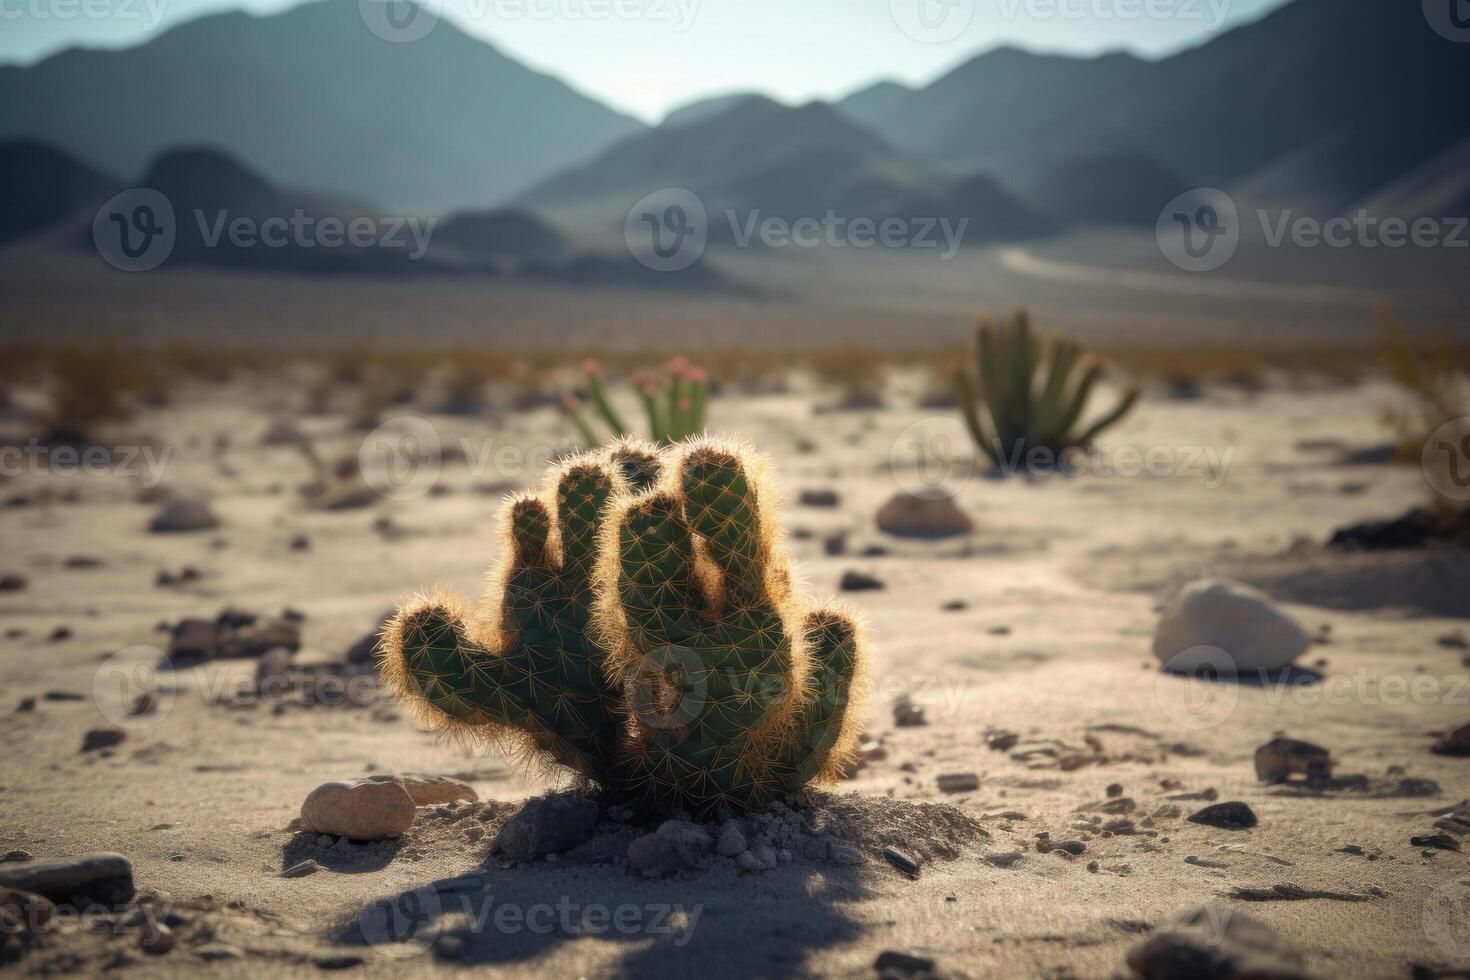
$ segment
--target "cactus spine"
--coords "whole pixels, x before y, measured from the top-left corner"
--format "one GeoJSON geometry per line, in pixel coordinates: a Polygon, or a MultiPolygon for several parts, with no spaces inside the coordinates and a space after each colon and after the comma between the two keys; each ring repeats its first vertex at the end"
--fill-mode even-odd
{"type": "Polygon", "coordinates": [[[1016,310],[1008,326],[997,329],[984,319],[976,328],[976,367],[973,373],[962,370],[956,376],[956,396],[974,444],[998,466],[1006,467],[1020,460],[1030,449],[1046,449],[1055,460],[1065,449],[1088,446],[1097,435],[1127,415],[1140,395],[1137,386],[1130,386],[1114,409],[1084,427],[1082,419],[1094,387],[1105,371],[1102,363],[1086,355],[1082,341],[1054,335],[1043,341],[1036,336],[1024,310],[1016,310]]]}
{"type": "MultiPolygon", "coordinates": [[[[704,370],[691,364],[684,357],[674,357],[660,370],[642,370],[635,373],[633,380],[647,419],[647,437],[657,443],[666,446],[703,432],[708,401],[708,377],[704,370]]],[[[601,365],[590,359],[583,363],[584,386],[593,408],[614,439],[631,437],[634,433],[610,403],[601,365]]],[[[564,409],[589,447],[602,446],[608,439],[598,434],[581,400],[575,396],[568,396],[564,403],[564,409]]]]}
{"type": "Polygon", "coordinates": [[[554,494],[521,498],[510,505],[502,583],[475,618],[450,596],[424,597],[404,607],[384,633],[382,673],[428,725],[448,733],[509,742],[528,757],[566,765],[612,796],[650,811],[684,809],[699,814],[757,808],[814,780],[833,779],[849,761],[859,725],[849,703],[863,694],[864,660],[860,632],[851,618],[836,609],[814,607],[793,594],[770,508],[774,492],[762,461],[742,447],[699,439],[663,450],[630,441],[567,461],[552,482],[554,494]]]}

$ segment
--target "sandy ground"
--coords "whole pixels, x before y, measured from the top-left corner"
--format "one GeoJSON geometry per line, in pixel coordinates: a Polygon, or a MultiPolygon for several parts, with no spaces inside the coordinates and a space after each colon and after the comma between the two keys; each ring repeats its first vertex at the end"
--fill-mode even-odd
{"type": "MultiPolygon", "coordinates": [[[[379,977],[491,969],[503,976],[865,976],[883,949],[923,955],[949,975],[1105,977],[1126,972],[1125,955],[1147,929],[1212,900],[1272,924],[1322,976],[1410,976],[1412,964],[1470,971],[1470,861],[1465,853],[1420,851],[1409,837],[1433,832],[1431,812],[1470,797],[1470,761],[1429,754],[1433,734],[1470,722],[1465,653],[1437,643],[1470,616],[1470,592],[1441,594],[1467,574],[1460,558],[1432,574],[1437,614],[1401,608],[1402,582],[1425,576],[1422,558],[1346,563],[1316,546],[1341,523],[1395,514],[1422,500],[1417,468],[1338,465],[1339,451],[1379,442],[1380,387],[1273,388],[1255,397],[1220,389],[1193,403],[1150,398],[1106,439],[1108,448],[1158,448],[1172,463],[1135,476],[1127,452],[1104,452],[1096,472],[1069,478],[955,480],[958,503],[978,524],[973,536],[930,544],[884,538],[872,518],[886,498],[919,478],[911,446],[960,429],[941,412],[915,408],[914,387],[895,383],[886,410],[814,414],[812,393],[717,399],[711,427],[751,438],[777,462],[793,552],[812,591],[832,595],[846,570],[871,574],[884,588],[846,595],[872,627],[875,695],[862,709],[885,752],[833,791],[857,794],[869,835],[866,862],[845,868],[798,859],[757,875],[719,866],[688,877],[642,882],[606,852],[504,869],[444,811],[423,811],[402,843],[320,848],[289,828],[308,792],[323,781],[404,770],[459,776],[488,801],[515,802],[556,784],[427,738],[384,703],[355,707],[228,705],[228,679],[253,676],[253,661],[224,661],[158,675],[160,703],[149,717],[122,716],[114,666],[156,661],[160,625],[233,607],[273,616],[288,607],[304,614],[302,662],[336,661],[401,595],[440,582],[474,594],[497,549],[492,523],[505,491],[534,481],[536,467],[517,462],[555,449],[570,433],[550,409],[478,420],[425,415],[445,445],[469,439],[469,461],[446,463],[433,493],[338,512],[308,509],[295,491],[308,469],[291,447],[261,447],[260,433],[301,396],[283,383],[241,382],[180,392],[172,406],[143,413],[116,435],[169,450],[163,486],[207,494],[222,526],[194,534],[150,535],[140,476],[44,472],[16,474],[2,484],[0,572],[25,576],[25,590],[0,594],[0,741],[0,852],[21,848],[39,857],[117,850],[132,859],[139,888],[158,890],[185,920],[172,953],[147,957],[129,936],[56,936],[10,969],[146,975],[308,973],[336,965],[379,977]],[[1149,651],[1159,600],[1184,573],[1224,567],[1239,575],[1288,563],[1291,583],[1338,583],[1277,595],[1319,640],[1308,654],[1324,681],[1293,689],[1200,683],[1160,675],[1149,651]],[[623,935],[473,925],[446,892],[435,944],[422,953],[364,944],[355,923],[375,901],[478,870],[475,900],[522,908],[564,902],[640,909],[623,935]],[[1371,789],[1300,793],[1257,783],[1251,753],[1279,730],[1327,746],[1344,774],[1368,774],[1371,789]],[[1087,852],[1076,860],[1033,850],[1037,833],[1075,839],[1118,783],[1142,834],[1086,834],[1087,852]],[[1250,804],[1261,823],[1237,833],[1186,822],[1205,792],[1250,804]],[[944,800],[989,833],[950,836],[905,802],[944,800]],[[915,880],[875,856],[885,842],[933,853],[915,880]],[[128,737],[108,755],[78,752],[85,731],[120,722],[128,737]],[[1238,892],[1291,884],[1337,897],[1257,902],[1238,892]],[[925,708],[926,726],[895,728],[892,705],[906,695],[925,708]],[[975,772],[979,789],[944,795],[938,775],[975,772]],[[156,574],[189,566],[203,574],[185,586],[157,587],[156,574]],[[798,506],[806,489],[836,490],[837,508],[798,506]],[[325,869],[299,879],[278,872],[307,855],[325,869]],[[1432,796],[1402,795],[1403,778],[1434,780],[1432,796]],[[993,729],[1021,736],[1010,752],[986,748],[993,729]],[[673,908],[674,930],[655,929],[647,907],[673,908]],[[847,530],[847,554],[827,555],[822,539],[847,530]],[[240,959],[202,959],[218,943],[242,952],[240,959]],[[1076,753],[1088,764],[1064,770],[1058,759],[1076,753]]],[[[321,447],[355,455],[363,437],[337,415],[300,421],[321,447]]]]}

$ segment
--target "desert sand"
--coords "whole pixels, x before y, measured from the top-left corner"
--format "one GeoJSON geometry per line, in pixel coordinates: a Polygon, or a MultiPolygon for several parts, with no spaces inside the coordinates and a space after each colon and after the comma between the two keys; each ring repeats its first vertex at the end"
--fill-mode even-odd
{"type": "MultiPolygon", "coordinates": [[[[299,664],[336,664],[401,598],[438,583],[475,596],[498,549],[494,526],[505,493],[536,483],[540,460],[566,446],[572,431],[552,407],[466,418],[395,408],[427,420],[443,444],[471,447],[412,495],[334,511],[306,506],[296,488],[312,474],[295,448],[260,444],[272,420],[300,403],[285,371],[277,379],[191,385],[122,426],[113,438],[169,450],[160,487],[207,498],[220,526],[191,533],[148,533],[157,506],[148,473],[21,472],[2,483],[0,572],[24,577],[25,588],[1,593],[0,849],[45,858],[104,851],[128,856],[137,886],[175,912],[173,949],[149,954],[126,927],[61,930],[14,957],[11,972],[156,976],[314,974],[326,968],[397,977],[473,971],[508,976],[867,976],[884,950],[930,959],[943,976],[1127,976],[1127,952],[1177,914],[1209,902],[1274,927],[1321,977],[1459,976],[1470,969],[1470,856],[1410,844],[1470,792],[1470,760],[1431,754],[1436,735],[1470,722],[1466,651],[1452,644],[1470,613],[1467,554],[1340,555],[1323,547],[1333,528],[1422,504],[1424,479],[1417,466],[1341,465],[1341,456],[1380,442],[1385,384],[1271,383],[1258,394],[1217,386],[1190,402],[1153,392],[1107,437],[1098,469],[1073,476],[950,479],[974,533],[933,543],[890,538],[873,525],[882,503],[919,478],[911,447],[937,432],[960,433],[950,410],[917,408],[917,379],[893,378],[882,410],[814,413],[831,396],[798,376],[787,393],[718,396],[710,429],[747,438],[773,459],[787,498],[780,508],[805,587],[834,596],[846,571],[873,576],[882,588],[841,594],[870,627],[874,694],[864,706],[867,762],[805,806],[864,854],[851,866],[794,855],[770,871],[750,873],[725,860],[661,881],[631,875],[622,853],[632,832],[606,821],[593,841],[557,858],[508,867],[488,853],[495,828],[521,800],[568,784],[495,754],[434,741],[369,687],[351,705],[263,705],[251,693],[254,657],[156,670],[152,711],[127,716],[119,665],[156,664],[170,642],[164,626],[230,609],[300,616],[299,664]],[[1322,678],[1300,686],[1213,683],[1161,674],[1150,647],[1160,605],[1182,581],[1220,572],[1262,587],[1315,638],[1299,664],[1322,678]],[[402,840],[354,845],[295,830],[302,801],[321,782],[403,771],[452,776],[474,787],[481,804],[422,808],[402,840]],[[1341,776],[1368,776],[1333,789],[1268,786],[1255,778],[1253,751],[1280,731],[1328,748],[1341,776]],[[554,907],[632,909],[623,931],[475,923],[484,909],[554,907]],[[430,927],[408,944],[371,942],[373,903],[428,888],[440,905],[430,927]],[[1245,802],[1260,819],[1251,830],[1222,830],[1185,819],[1211,800],[1245,802]],[[1171,464],[1133,475],[1125,447],[1163,449],[1171,464]],[[107,750],[79,751],[87,731],[119,727],[126,738],[107,750]],[[904,874],[880,855],[890,845],[923,859],[917,877],[904,874]],[[1037,852],[1038,834],[1086,844],[1081,855],[1037,852]],[[894,707],[906,698],[924,711],[924,725],[896,726],[894,707]],[[978,788],[945,794],[938,776],[973,772],[978,788]],[[835,490],[836,507],[801,506],[802,490],[835,490]],[[321,869],[300,878],[280,874],[308,857],[321,869]],[[178,585],[156,584],[188,566],[199,574],[178,585]],[[824,542],[846,531],[843,554],[824,542]]],[[[365,437],[340,413],[296,420],[324,457],[355,456],[365,437]]],[[[24,420],[5,423],[23,445],[24,420]]]]}

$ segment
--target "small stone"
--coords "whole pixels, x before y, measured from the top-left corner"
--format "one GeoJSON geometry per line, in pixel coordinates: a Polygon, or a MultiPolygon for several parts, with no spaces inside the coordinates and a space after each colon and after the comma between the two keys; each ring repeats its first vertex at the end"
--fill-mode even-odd
{"type": "Polygon", "coordinates": [[[28,861],[32,860],[32,856],[30,852],[18,849],[6,852],[3,856],[0,856],[0,863],[8,863],[28,861]]]}
{"type": "Polygon", "coordinates": [[[934,975],[936,962],[930,959],[892,950],[884,950],[875,960],[873,966],[880,980],[906,980],[934,975]]]}
{"type": "Polygon", "coordinates": [[[271,423],[261,437],[261,445],[267,447],[302,445],[304,437],[298,428],[289,419],[278,419],[271,423]]]}
{"type": "Polygon", "coordinates": [[[717,850],[720,855],[726,857],[734,857],[747,850],[747,842],[738,822],[732,819],[726,821],[721,830],[717,846],[717,850]]]}
{"type": "Polygon", "coordinates": [[[1430,849],[1437,849],[1457,852],[1461,850],[1460,845],[1455,839],[1447,834],[1438,834],[1412,837],[1410,841],[1412,846],[1430,849]]]}
{"type": "Polygon", "coordinates": [[[895,703],[892,710],[895,725],[902,727],[915,727],[922,726],[927,724],[923,708],[914,704],[908,697],[904,697],[895,703]]]}
{"type": "Polygon", "coordinates": [[[1230,830],[1243,830],[1255,827],[1258,822],[1257,817],[1248,805],[1237,800],[1210,805],[1187,818],[1190,822],[1230,830]]]}
{"type": "Polygon", "coordinates": [[[567,850],[581,843],[591,836],[599,815],[599,808],[595,801],[571,793],[561,793],[537,797],[528,801],[501,826],[491,850],[510,861],[530,861],[548,854],[567,850]]]}
{"type": "Polygon", "coordinates": [[[155,533],[168,533],[189,532],[217,528],[220,522],[202,499],[183,497],[175,497],[165,503],[149,524],[149,530],[155,533]]]}
{"type": "Polygon", "coordinates": [[[1437,643],[1441,648],[1463,650],[1470,649],[1470,642],[1462,633],[1449,633],[1441,636],[1437,638],[1437,643]]]}
{"type": "Polygon", "coordinates": [[[132,866],[125,856],[113,853],[91,853],[74,857],[37,860],[20,863],[0,864],[0,885],[40,895],[55,902],[81,904],[78,899],[109,905],[126,903],[134,896],[132,866]]]}
{"type": "Polygon", "coordinates": [[[175,940],[174,934],[168,925],[154,920],[152,916],[146,914],[139,926],[139,946],[146,953],[153,955],[163,955],[169,952],[174,948],[175,940]]]}
{"type": "Polygon", "coordinates": [[[894,867],[911,877],[917,878],[920,872],[921,866],[917,859],[897,848],[890,846],[885,846],[882,851],[882,856],[894,867]]]}
{"type": "Polygon", "coordinates": [[[741,869],[750,872],[761,872],[773,869],[777,866],[779,859],[773,848],[767,844],[759,843],[741,853],[738,859],[741,869]]]}
{"type": "Polygon", "coordinates": [[[400,837],[413,824],[415,808],[412,798],[402,784],[390,781],[355,780],[350,782],[327,782],[310,793],[301,807],[301,824],[303,830],[362,840],[371,840],[400,837]]]}
{"type": "Polygon", "coordinates": [[[1112,783],[1105,790],[1106,796],[1110,799],[1121,797],[1125,787],[1118,783],[1112,783]]]}
{"type": "Polygon", "coordinates": [[[354,954],[329,954],[317,957],[313,962],[319,969],[332,971],[350,969],[363,965],[366,961],[362,956],[354,954]]]}
{"type": "Polygon", "coordinates": [[[196,956],[203,960],[211,962],[242,959],[244,953],[237,947],[222,943],[211,943],[197,948],[194,952],[196,956]]]}
{"type": "Polygon", "coordinates": [[[956,599],[944,602],[939,609],[944,612],[960,612],[969,609],[969,603],[964,600],[956,599]]]}
{"type": "Polygon", "coordinates": [[[882,590],[887,587],[881,580],[861,572],[848,570],[843,575],[839,583],[840,590],[845,592],[882,590]]]}
{"type": "Polygon", "coordinates": [[[126,732],[120,729],[107,728],[92,729],[85,733],[80,752],[89,752],[112,747],[121,743],[126,737],[126,732]]]}
{"type": "Polygon", "coordinates": [[[1009,868],[1024,858],[1025,852],[1019,850],[986,853],[982,856],[985,861],[993,866],[1003,868],[1009,868]]]}
{"type": "Polygon", "coordinates": [[[882,532],[898,537],[933,540],[968,534],[974,529],[973,522],[956,505],[950,497],[922,497],[902,492],[887,501],[876,516],[876,524],[882,532]]]}
{"type": "Polygon", "coordinates": [[[1293,776],[1301,776],[1311,785],[1322,782],[1331,777],[1333,762],[1327,750],[1308,742],[1282,737],[1277,737],[1257,748],[1254,757],[1254,767],[1259,780],[1269,783],[1285,783],[1293,776]]]}
{"type": "Polygon", "coordinates": [[[1170,925],[1158,931],[1128,953],[1127,964],[1145,980],[1194,980],[1205,976],[1219,980],[1246,980],[1250,978],[1269,978],[1273,980],[1304,980],[1308,976],[1299,953],[1270,928],[1234,909],[1217,906],[1202,906],[1182,915],[1170,925]]]}
{"type": "Polygon", "coordinates": [[[1019,735],[1013,732],[1005,731],[996,731],[986,734],[985,739],[987,748],[993,751],[1004,752],[1009,751],[1019,743],[1019,735]]]}
{"type": "Polygon", "coordinates": [[[54,628],[48,636],[48,642],[60,642],[69,639],[73,636],[73,632],[71,628],[65,625],[61,625],[54,628]]]}
{"type": "Polygon", "coordinates": [[[15,711],[19,713],[34,712],[37,703],[35,697],[27,697],[21,699],[18,703],[15,711]]]}
{"type": "Polygon", "coordinates": [[[314,860],[306,859],[280,872],[280,877],[293,879],[308,876],[321,870],[321,866],[314,860]]]}
{"type": "Polygon", "coordinates": [[[1442,737],[1432,746],[1431,751],[1437,754],[1451,756],[1470,756],[1470,724],[1467,724],[1442,737]]]}
{"type": "Polygon", "coordinates": [[[0,592],[11,592],[24,590],[28,586],[28,581],[23,576],[16,574],[6,574],[0,577],[0,592]]]}
{"type": "Polygon", "coordinates": [[[979,777],[974,773],[941,774],[937,779],[937,784],[940,791],[946,793],[959,793],[977,790],[980,785],[979,777]]]}
{"type": "Polygon", "coordinates": [[[834,491],[829,489],[807,489],[800,492],[798,501],[801,506],[820,508],[834,508],[838,506],[839,502],[838,494],[834,491]]]}

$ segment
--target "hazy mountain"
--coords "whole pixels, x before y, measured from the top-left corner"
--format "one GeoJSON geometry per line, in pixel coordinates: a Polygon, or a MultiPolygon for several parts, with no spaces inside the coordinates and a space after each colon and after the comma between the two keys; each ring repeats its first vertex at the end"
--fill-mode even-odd
{"type": "Polygon", "coordinates": [[[529,201],[560,203],[602,200],[614,195],[635,199],[642,194],[666,187],[685,187],[700,195],[709,206],[759,207],[777,212],[795,200],[810,204],[806,194],[815,182],[828,190],[870,166],[896,156],[883,140],[848,120],[824,103],[814,102],[794,109],[761,96],[741,100],[724,112],[682,125],[657,127],[621,141],[593,159],[555,175],[526,195],[529,201]]]}
{"type": "Polygon", "coordinates": [[[69,49],[31,67],[0,67],[0,139],[36,139],[58,146],[105,172],[137,174],[155,154],[179,145],[206,144],[220,148],[274,182],[328,190],[398,211],[434,211],[507,197],[558,166],[587,158],[618,139],[645,128],[548,76],[533,72],[442,19],[422,40],[391,44],[368,30],[356,0],[323,0],[264,17],[238,12],[208,16],[175,27],[137,47],[116,51],[69,49]]]}
{"type": "Polygon", "coordinates": [[[995,174],[1009,183],[1089,157],[1141,153],[1195,185],[1231,187],[1265,179],[1279,194],[1313,196],[1326,206],[1341,207],[1371,194],[1470,136],[1470,101],[1451,94],[1462,90],[1468,50],[1430,31],[1418,4],[1392,0],[1355,0],[1349,14],[1340,0],[1296,0],[1258,20],[1225,33],[1196,48],[1153,63],[1120,54],[1088,59],[1032,54],[1005,47],[983,54],[910,96],[890,91],[877,101],[868,89],[839,104],[842,109],[911,155],[936,163],[995,174]]]}
{"type": "Polygon", "coordinates": [[[1404,176],[1361,203],[1371,213],[1383,216],[1430,216],[1440,218],[1463,218],[1470,214],[1470,139],[1442,153],[1418,169],[1404,176]]]}
{"type": "Polygon", "coordinates": [[[80,211],[96,209],[122,185],[117,180],[102,174],[61,151],[40,143],[23,141],[0,144],[0,244],[41,230],[73,216],[80,211]]]}
{"type": "Polygon", "coordinates": [[[668,111],[660,123],[661,126],[681,125],[702,120],[725,112],[742,102],[754,98],[762,99],[766,97],[753,92],[738,92],[725,95],[706,98],[684,104],[668,111]]]}
{"type": "Polygon", "coordinates": [[[555,257],[566,252],[568,244],[564,236],[531,212],[516,208],[506,208],[483,212],[457,212],[440,221],[434,233],[435,250],[446,247],[472,255],[487,255],[512,258],[555,257]]]}
{"type": "Polygon", "coordinates": [[[1193,186],[1177,174],[1150,158],[1140,154],[1119,154],[1111,156],[1082,158],[1059,167],[1025,192],[1024,197],[1062,223],[1153,227],[1163,206],[1193,186]]]}

